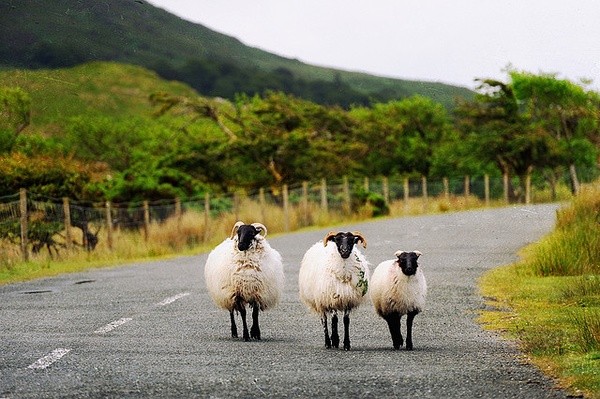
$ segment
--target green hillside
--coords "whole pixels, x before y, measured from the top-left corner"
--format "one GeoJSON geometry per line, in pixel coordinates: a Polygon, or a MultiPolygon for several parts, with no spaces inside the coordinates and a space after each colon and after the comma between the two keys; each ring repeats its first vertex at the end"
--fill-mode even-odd
{"type": "Polygon", "coordinates": [[[33,129],[49,124],[65,120],[71,117],[80,115],[95,116],[109,116],[113,118],[140,117],[151,117],[152,111],[149,102],[149,96],[154,93],[163,91],[178,95],[193,96],[197,94],[193,89],[183,83],[161,79],[157,74],[142,67],[108,62],[93,62],[69,68],[29,70],[12,70],[0,71],[0,87],[20,87],[30,95],[32,100],[31,119],[33,129]]]}
{"type": "Polygon", "coordinates": [[[450,106],[456,96],[469,97],[473,94],[469,89],[439,83],[407,81],[308,65],[296,60],[282,57],[245,45],[235,38],[215,32],[201,25],[189,22],[141,0],[107,0],[100,2],[92,0],[0,0],[0,68],[53,68],[71,66],[94,60],[110,60],[143,66],[156,71],[165,78],[186,82],[204,95],[232,98],[236,92],[261,93],[268,89],[280,90],[324,104],[366,104],[372,99],[384,101],[420,94],[450,106]]]}

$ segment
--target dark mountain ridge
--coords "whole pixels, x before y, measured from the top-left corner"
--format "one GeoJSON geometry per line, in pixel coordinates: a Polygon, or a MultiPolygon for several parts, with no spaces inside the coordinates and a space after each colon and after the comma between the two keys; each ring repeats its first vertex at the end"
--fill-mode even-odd
{"type": "Polygon", "coordinates": [[[466,88],[433,82],[409,81],[309,65],[296,60],[276,55],[244,44],[236,38],[216,32],[202,25],[190,22],[141,0],[0,0],[0,67],[33,69],[67,67],[94,60],[115,61],[138,65],[154,70],[166,78],[186,82],[204,95],[231,98],[238,92],[252,94],[272,90],[279,90],[323,104],[338,104],[346,107],[352,104],[365,104],[372,100],[383,101],[421,94],[451,107],[455,97],[470,97],[473,93],[466,88]]]}

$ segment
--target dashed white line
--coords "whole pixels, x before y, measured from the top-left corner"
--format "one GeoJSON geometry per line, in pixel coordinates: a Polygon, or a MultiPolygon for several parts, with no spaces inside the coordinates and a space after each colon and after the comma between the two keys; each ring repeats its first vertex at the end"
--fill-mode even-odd
{"type": "Polygon", "coordinates": [[[124,324],[132,320],[132,318],[121,318],[121,319],[114,321],[95,331],[93,332],[96,334],[103,334],[107,333],[124,324]]]}
{"type": "Polygon", "coordinates": [[[165,300],[162,301],[156,304],[158,306],[164,306],[169,304],[177,300],[191,294],[188,292],[184,292],[165,299],[165,300]]]}
{"type": "Polygon", "coordinates": [[[59,348],[52,351],[52,352],[47,355],[39,359],[35,362],[28,366],[29,369],[45,369],[58,360],[68,353],[71,349],[59,348]]]}

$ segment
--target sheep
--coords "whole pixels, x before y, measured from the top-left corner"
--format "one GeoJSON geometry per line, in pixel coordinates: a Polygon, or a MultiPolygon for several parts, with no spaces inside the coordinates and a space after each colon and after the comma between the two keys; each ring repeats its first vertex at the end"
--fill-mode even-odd
{"type": "Polygon", "coordinates": [[[401,317],[407,314],[406,325],[406,350],[413,350],[412,333],[413,318],[424,309],[427,291],[427,286],[425,277],[418,265],[417,260],[422,254],[418,251],[407,252],[398,250],[395,254],[396,259],[388,260],[381,262],[374,271],[370,281],[370,296],[376,312],[381,317],[387,322],[392,339],[394,349],[399,349],[403,344],[403,338],[401,332],[401,317]]]}
{"type": "Polygon", "coordinates": [[[326,348],[339,348],[338,323],[338,311],[343,311],[344,333],[344,339],[343,344],[344,350],[350,350],[349,327],[349,312],[360,305],[368,291],[369,265],[363,254],[359,250],[356,245],[359,241],[366,249],[366,241],[360,232],[331,232],[327,233],[323,240],[316,243],[306,252],[302,260],[299,275],[299,292],[301,300],[313,311],[320,315],[324,331],[326,348]],[[331,321],[331,337],[328,331],[328,314],[332,314],[331,321]]]}
{"type": "Polygon", "coordinates": [[[205,265],[204,274],[209,294],[216,305],[230,312],[231,336],[236,339],[238,335],[234,315],[235,310],[241,315],[243,326],[243,341],[248,341],[252,338],[257,340],[261,339],[258,317],[260,310],[264,311],[272,308],[278,304],[284,284],[284,278],[282,258],[279,252],[272,248],[265,238],[267,231],[266,227],[260,223],[245,224],[239,220],[232,229],[231,236],[227,238],[210,252],[205,265]],[[246,304],[252,308],[252,326],[249,334],[246,320],[246,304]]]}

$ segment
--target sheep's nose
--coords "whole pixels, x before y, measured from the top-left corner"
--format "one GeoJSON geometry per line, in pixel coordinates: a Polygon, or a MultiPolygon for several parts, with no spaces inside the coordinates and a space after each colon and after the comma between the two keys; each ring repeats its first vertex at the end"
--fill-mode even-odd
{"type": "Polygon", "coordinates": [[[248,249],[250,245],[247,243],[243,242],[239,242],[238,245],[238,250],[243,251],[244,251],[248,249]]]}
{"type": "Polygon", "coordinates": [[[347,259],[350,255],[351,253],[351,249],[345,247],[341,247],[339,253],[340,251],[340,254],[343,259],[347,259]]]}

